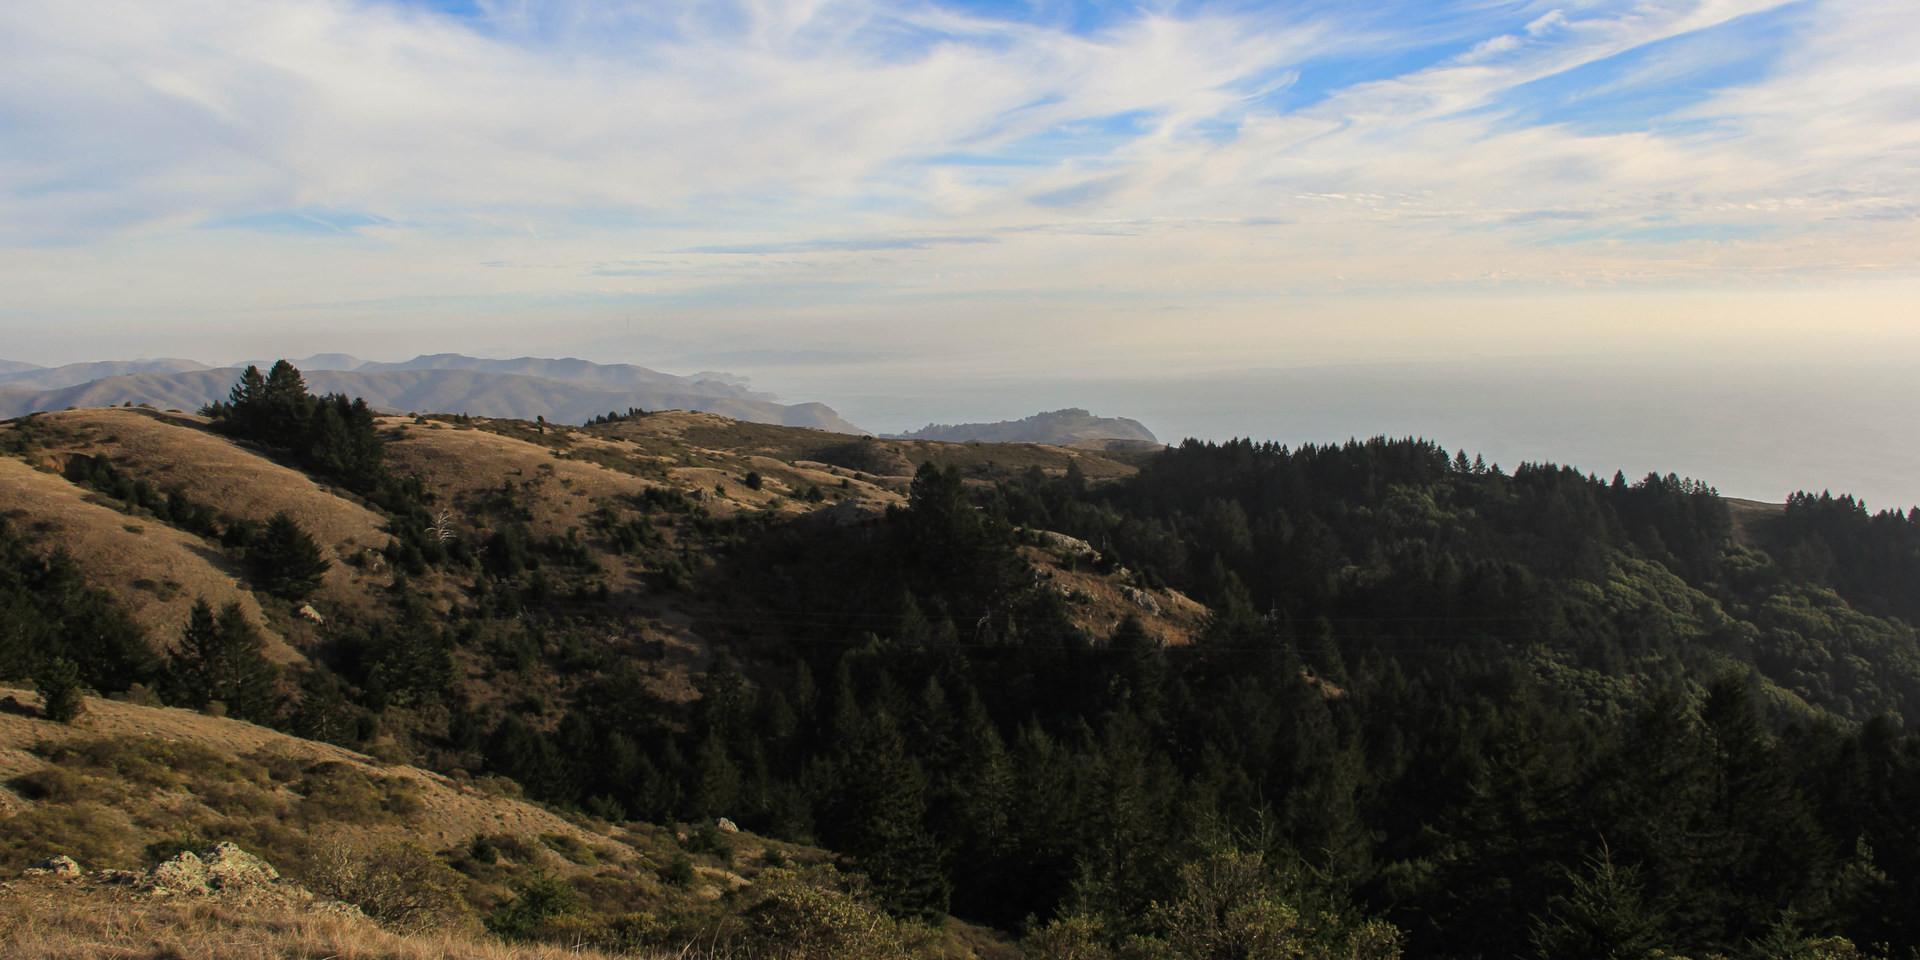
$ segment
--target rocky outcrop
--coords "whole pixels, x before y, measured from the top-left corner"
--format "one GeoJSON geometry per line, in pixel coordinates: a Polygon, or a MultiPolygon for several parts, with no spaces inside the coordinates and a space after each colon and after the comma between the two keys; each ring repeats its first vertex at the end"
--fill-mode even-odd
{"type": "Polygon", "coordinates": [[[54,879],[78,879],[83,873],[78,863],[69,856],[55,856],[37,862],[23,871],[22,876],[47,877],[54,879]]]}
{"type": "Polygon", "coordinates": [[[358,909],[350,904],[322,899],[292,881],[283,878],[271,864],[230,842],[221,842],[201,852],[184,851],[144,872],[108,869],[87,873],[72,857],[59,856],[40,861],[23,872],[19,878],[71,882],[127,888],[131,893],[156,898],[209,898],[231,903],[283,905],[327,912],[358,913],[358,909]]]}
{"type": "Polygon", "coordinates": [[[1130,587],[1123,587],[1122,592],[1126,599],[1150,614],[1155,615],[1160,613],[1160,604],[1152,594],[1146,591],[1130,587]]]}

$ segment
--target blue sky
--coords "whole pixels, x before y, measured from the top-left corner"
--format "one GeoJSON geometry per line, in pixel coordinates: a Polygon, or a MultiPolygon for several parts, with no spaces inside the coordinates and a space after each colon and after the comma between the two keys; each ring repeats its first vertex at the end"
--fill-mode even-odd
{"type": "Polygon", "coordinates": [[[749,348],[769,376],[828,357],[946,376],[1014,369],[1038,375],[1528,353],[1564,354],[1796,349],[1810,335],[1865,344],[1912,341],[1920,233],[1920,24],[1909,0],[1578,0],[1574,2],[1039,2],[431,0],[13,0],[0,10],[0,355],[50,364],[115,353],[207,357],[339,349],[384,358],[440,348],[504,354],[578,352],[657,365],[749,348]]]}

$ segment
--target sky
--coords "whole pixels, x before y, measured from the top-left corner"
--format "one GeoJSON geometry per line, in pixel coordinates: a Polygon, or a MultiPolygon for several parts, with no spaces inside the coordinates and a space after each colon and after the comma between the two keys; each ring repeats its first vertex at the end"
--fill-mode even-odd
{"type": "MultiPolygon", "coordinates": [[[[425,352],[583,356],[678,371],[729,369],[791,399],[836,401],[873,429],[1025,415],[1070,385],[1130,384],[1183,410],[1193,386],[1231,375],[1315,381],[1337,396],[1392,391],[1414,413],[1436,404],[1390,371],[1454,370],[1465,384],[1511,368],[1559,369],[1661,371],[1660,390],[1709,380],[1777,402],[1758,378],[1803,366],[1822,401],[1847,401],[1863,364],[1898,380],[1920,344],[1920,22],[1911,0],[1627,2],[1031,2],[436,0],[10,0],[0,6],[0,357],[46,364],[153,356],[225,359],[335,351],[388,360],[425,352]],[[1324,370],[1388,370],[1330,384],[1324,370]]],[[[1343,420],[1246,419],[1251,394],[1214,396],[1186,430],[1340,434],[1343,420]]],[[[1492,420],[1453,418],[1454,429],[1481,444],[1504,437],[1492,420]]],[[[1885,412],[1872,443],[1904,443],[1906,409],[1885,412]]],[[[1920,480],[1885,495],[1920,500],[1920,480]]],[[[1685,451],[1672,433],[1646,449],[1685,451]]]]}

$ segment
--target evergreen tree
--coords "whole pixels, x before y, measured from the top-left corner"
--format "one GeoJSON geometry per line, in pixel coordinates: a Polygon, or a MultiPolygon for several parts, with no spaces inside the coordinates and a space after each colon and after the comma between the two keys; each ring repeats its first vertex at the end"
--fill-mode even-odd
{"type": "Polygon", "coordinates": [[[226,604],[217,615],[203,598],[195,603],[170,664],[172,691],[177,702],[198,709],[216,700],[225,705],[228,715],[258,723],[268,720],[277,714],[280,702],[276,689],[279,670],[265,655],[266,641],[247,620],[238,602],[226,604]]]}
{"type": "Polygon", "coordinates": [[[317,589],[325,573],[332,566],[313,539],[284,509],[274,514],[248,548],[246,558],[250,578],[263,590],[290,601],[300,601],[317,589]]]}
{"type": "Polygon", "coordinates": [[[820,824],[830,843],[854,857],[856,867],[869,877],[875,894],[896,916],[936,919],[948,909],[951,888],[937,844],[925,828],[926,779],[918,763],[908,754],[903,737],[886,713],[879,713],[866,724],[861,737],[834,775],[835,791],[830,820],[820,824]]]}
{"type": "Polygon", "coordinates": [[[1598,960],[1642,960],[1660,946],[1661,920],[1645,904],[1635,867],[1615,864],[1608,849],[1596,856],[1589,858],[1584,873],[1567,872],[1572,889],[1568,894],[1554,896],[1545,914],[1536,918],[1528,935],[1540,960],[1560,960],[1577,957],[1598,960]]]}
{"type": "Polygon", "coordinates": [[[78,670],[73,662],[62,657],[55,657],[46,661],[36,673],[35,685],[42,701],[42,714],[46,719],[62,723],[71,723],[86,711],[78,670]]]}

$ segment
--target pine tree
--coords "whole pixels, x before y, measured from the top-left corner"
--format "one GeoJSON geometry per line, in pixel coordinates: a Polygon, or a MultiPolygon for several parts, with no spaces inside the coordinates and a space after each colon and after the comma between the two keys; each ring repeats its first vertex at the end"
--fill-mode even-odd
{"type": "Polygon", "coordinates": [[[57,656],[45,662],[34,676],[35,686],[42,699],[42,713],[46,719],[61,723],[71,723],[86,711],[77,666],[70,660],[57,656]]]}
{"type": "Polygon", "coordinates": [[[262,414],[257,439],[279,447],[302,450],[306,447],[306,435],[316,400],[308,394],[304,379],[299,370],[283,359],[276,362],[267,374],[261,393],[262,414]]]}
{"type": "Polygon", "coordinates": [[[312,538],[284,509],[271,517],[258,537],[248,546],[246,559],[250,577],[263,590],[290,601],[302,600],[314,591],[331,565],[312,538]]]}
{"type": "Polygon", "coordinates": [[[259,722],[274,716],[280,702],[276,690],[279,669],[265,656],[266,642],[247,620],[237,601],[224,606],[217,616],[204,598],[196,602],[170,664],[173,695],[178,702],[197,709],[217,700],[226,706],[229,716],[259,722]]]}
{"type": "Polygon", "coordinates": [[[224,409],[216,409],[215,414],[224,414],[237,432],[244,436],[252,437],[259,434],[264,417],[265,378],[257,366],[249,365],[231,389],[224,409]]]}
{"type": "Polygon", "coordinates": [[[856,866],[869,877],[876,895],[894,915],[931,920],[939,917],[949,906],[951,888],[937,844],[925,828],[926,781],[918,763],[907,753],[905,740],[886,713],[880,713],[867,723],[861,740],[838,772],[830,823],[821,824],[835,845],[855,858],[856,866]]]}
{"type": "Polygon", "coordinates": [[[1559,960],[1576,957],[1597,960],[1642,960],[1660,945],[1661,919],[1644,901],[1636,869],[1630,865],[1616,865],[1605,847],[1598,856],[1589,857],[1584,873],[1566,872],[1572,889],[1567,895],[1553,897],[1545,914],[1536,918],[1529,935],[1532,946],[1542,960],[1559,960]]]}

